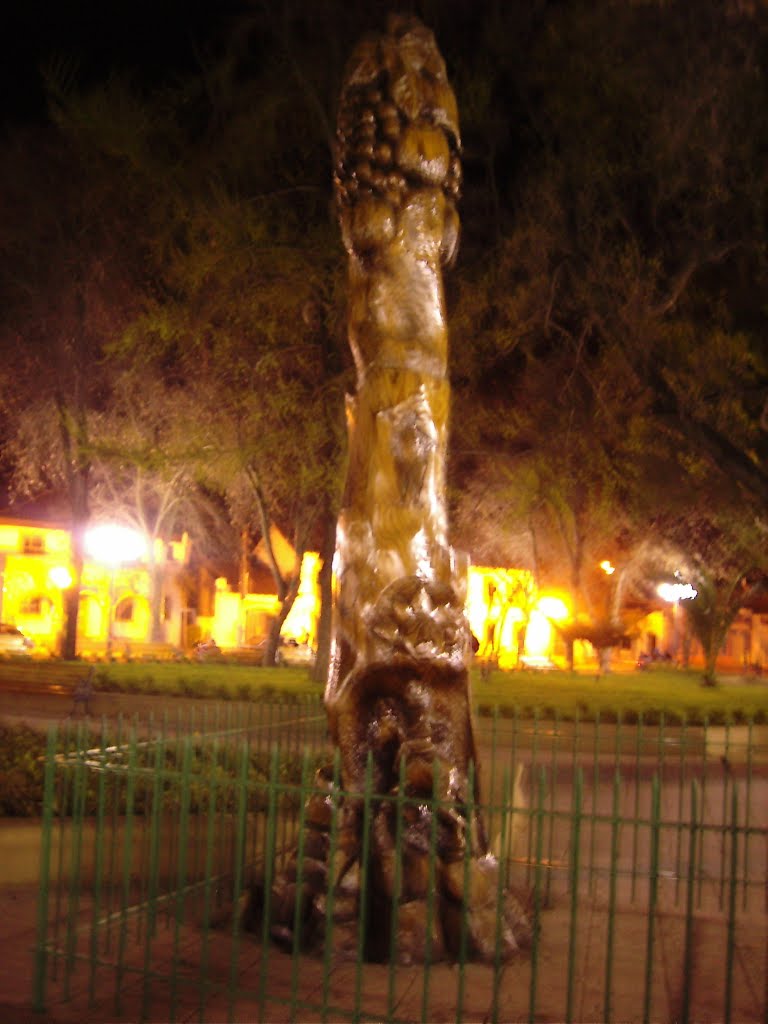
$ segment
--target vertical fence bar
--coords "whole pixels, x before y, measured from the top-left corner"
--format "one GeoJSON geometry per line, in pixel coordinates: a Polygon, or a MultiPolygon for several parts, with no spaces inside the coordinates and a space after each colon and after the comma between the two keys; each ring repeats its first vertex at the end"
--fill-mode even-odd
{"type": "MultiPolygon", "coordinates": [[[[556,786],[558,774],[558,752],[560,729],[560,723],[559,711],[555,709],[550,765],[548,831],[547,854],[547,860],[549,867],[545,877],[545,887],[544,906],[550,906],[554,858],[554,843],[556,812],[556,786]]],[[[530,778],[534,777],[532,765],[530,778]]],[[[545,779],[546,775],[542,773],[541,778],[545,779]]]]}
{"type": "MultiPolygon", "coordinates": [[[[729,791],[731,780],[731,717],[727,715],[725,725],[725,734],[724,751],[721,758],[723,789],[722,797],[721,820],[724,827],[728,817],[729,791]]],[[[726,844],[724,841],[720,846],[720,871],[719,894],[719,904],[721,911],[724,907],[726,884],[726,861],[727,857],[726,844]]]]}
{"type": "Polygon", "coordinates": [[[360,873],[359,913],[358,924],[358,944],[354,994],[354,1021],[360,1020],[361,1013],[362,981],[367,931],[371,833],[373,777],[373,753],[369,750],[367,758],[364,784],[360,873]]]}
{"type": "MultiPolygon", "coordinates": [[[[506,768],[502,782],[502,787],[500,815],[500,834],[501,838],[497,874],[496,899],[496,923],[494,941],[493,979],[491,1013],[491,1019],[494,1023],[498,1021],[499,1007],[499,994],[502,977],[502,930],[504,923],[504,887],[506,875],[505,869],[507,845],[505,840],[510,830],[508,823],[509,809],[512,803],[510,773],[506,768]]],[[[529,854],[529,867],[532,858],[529,854]]],[[[422,1019],[426,1021],[427,1017],[423,1015],[422,1019]]]]}
{"type": "Polygon", "coordinates": [[[271,752],[269,779],[267,789],[267,817],[265,838],[263,896],[263,910],[261,944],[261,957],[259,977],[259,1020],[264,1022],[267,994],[267,971],[270,948],[270,939],[272,888],[275,868],[277,827],[277,800],[279,769],[279,748],[275,743],[271,752]]]}
{"type": "Polygon", "coordinates": [[[535,1024],[536,1014],[539,956],[539,942],[541,930],[542,891],[544,823],[544,806],[546,791],[545,767],[541,766],[537,789],[536,805],[531,824],[535,821],[536,833],[536,861],[534,875],[533,898],[532,943],[530,958],[529,1006],[529,1024],[535,1024]]]}
{"type": "Polygon", "coordinates": [[[611,814],[608,915],[606,943],[604,997],[604,1005],[603,1010],[604,1024],[610,1024],[613,1010],[612,1002],[613,988],[613,962],[615,935],[620,826],[621,822],[620,809],[622,777],[618,768],[614,775],[611,814]]]}
{"type": "Polygon", "coordinates": [[[600,746],[599,742],[600,734],[600,713],[599,708],[596,713],[593,728],[593,761],[591,807],[589,850],[589,892],[593,897],[595,889],[595,857],[597,833],[598,803],[597,805],[600,782],[600,767],[599,758],[600,746]]]}
{"type": "Polygon", "coordinates": [[[697,835],[699,820],[699,787],[695,779],[691,782],[690,811],[686,897],[686,910],[684,936],[683,965],[683,986],[681,998],[680,1024],[688,1024],[690,1019],[691,999],[691,988],[693,967],[695,890],[696,876],[697,835]]]}
{"type": "Polygon", "coordinates": [[[187,861],[189,841],[189,818],[192,751],[192,742],[188,737],[184,740],[182,751],[179,838],[177,860],[176,897],[174,903],[174,917],[170,997],[170,1019],[172,1023],[176,1018],[178,991],[179,951],[181,932],[181,925],[185,915],[185,900],[187,877],[187,861]]]}
{"type": "Polygon", "coordinates": [[[94,840],[94,866],[93,899],[91,919],[89,984],[89,1005],[94,1005],[96,994],[96,969],[98,958],[98,938],[104,867],[104,845],[106,778],[106,754],[102,746],[100,753],[101,768],[98,774],[96,820],[94,840]]]}
{"type": "MultiPolygon", "coordinates": [[[[538,708],[534,705],[532,724],[532,738],[530,768],[531,776],[533,778],[538,765],[539,745],[539,727],[538,708]]],[[[530,888],[531,880],[533,853],[532,844],[533,840],[529,830],[526,847],[526,865],[525,882],[526,888],[530,888]]],[[[556,740],[553,736],[553,749],[556,742],[556,740]]]]}
{"type": "Polygon", "coordinates": [[[498,705],[494,705],[492,714],[491,727],[491,753],[490,774],[488,794],[490,801],[488,811],[488,836],[494,835],[495,815],[495,798],[497,779],[497,749],[498,731],[499,709],[498,705]]]}
{"type": "Polygon", "coordinates": [[[635,784],[634,816],[632,846],[631,892],[630,896],[631,902],[635,902],[637,877],[640,810],[641,751],[643,739],[643,716],[641,711],[638,715],[636,735],[634,780],[635,784]]]}
{"type": "Polygon", "coordinates": [[[126,777],[125,814],[122,866],[122,877],[120,887],[120,909],[117,959],[115,979],[115,1011],[118,1016],[122,1015],[122,995],[128,928],[130,899],[131,895],[131,870],[133,850],[134,803],[137,768],[137,750],[135,732],[130,738],[129,755],[126,777]]]}
{"type": "Polygon", "coordinates": [[[239,958],[241,934],[241,920],[236,910],[243,887],[243,861],[246,843],[249,761],[247,744],[242,743],[240,747],[240,762],[237,782],[236,829],[236,836],[232,899],[235,909],[232,916],[232,928],[228,1001],[228,1022],[234,1021],[238,987],[239,958]]]}
{"type": "MultiPolygon", "coordinates": [[[[330,828],[328,846],[328,867],[326,889],[325,928],[323,964],[323,975],[322,1018],[323,1024],[328,1020],[328,1007],[334,944],[333,931],[335,896],[335,879],[332,874],[337,858],[339,826],[339,817],[341,812],[340,775],[341,765],[339,748],[335,748],[332,780],[330,828]]],[[[388,1000],[392,998],[390,993],[388,1000]]]]}
{"type": "Polygon", "coordinates": [[[621,709],[617,713],[615,729],[614,758],[614,773],[618,771],[621,763],[622,738],[623,732],[623,719],[621,709]]]}
{"type": "Polygon", "coordinates": [[[53,727],[48,730],[43,785],[40,861],[40,883],[37,903],[35,956],[34,965],[32,1003],[34,1012],[41,1013],[45,1011],[48,950],[48,913],[50,889],[50,874],[54,801],[54,782],[56,766],[56,757],[57,729],[53,727]]]}
{"type": "Polygon", "coordinates": [[[436,869],[438,816],[440,808],[440,762],[435,760],[432,766],[433,776],[432,797],[430,803],[431,812],[428,851],[428,885],[426,915],[425,957],[422,996],[422,1021],[429,1021],[429,1007],[430,975],[432,959],[433,931],[435,916],[435,895],[437,875],[436,869]]]}
{"type": "Polygon", "coordinates": [[[654,775],[652,782],[650,828],[650,852],[648,918],[647,932],[643,1012],[643,1024],[649,1024],[651,1017],[651,1009],[656,915],[658,891],[658,866],[660,831],[660,784],[658,776],[654,775]]]}
{"type": "Polygon", "coordinates": [[[687,738],[686,740],[687,716],[682,714],[679,750],[677,823],[675,857],[675,891],[674,902],[676,907],[679,903],[680,889],[682,878],[682,855],[684,823],[684,804],[687,762],[686,757],[687,738]]]}
{"type": "Polygon", "coordinates": [[[657,753],[658,773],[662,786],[665,779],[665,767],[666,745],[665,741],[666,725],[666,717],[663,709],[660,713],[657,731],[657,753]]]}
{"type": "Polygon", "coordinates": [[[733,988],[733,977],[736,925],[736,898],[738,883],[738,837],[739,833],[738,812],[738,795],[735,785],[732,789],[730,828],[730,873],[728,889],[727,928],[726,959],[725,957],[726,973],[724,991],[724,1024],[729,1024],[732,1018],[733,988]]]}
{"type": "MultiPolygon", "coordinates": [[[[703,744],[700,803],[702,822],[702,826],[698,831],[698,837],[699,847],[697,857],[697,864],[704,865],[704,859],[705,828],[703,826],[703,820],[705,816],[706,798],[708,775],[709,729],[708,717],[705,713],[703,724],[703,744]]],[[[697,907],[701,907],[703,884],[703,872],[699,871],[697,883],[697,907]]]]}
{"type": "Polygon", "coordinates": [[[406,759],[401,757],[399,767],[399,780],[395,804],[395,840],[393,885],[390,912],[389,959],[388,969],[387,1020],[392,1021],[396,1005],[396,974],[397,970],[399,913],[402,891],[404,818],[406,777],[406,759]]]}
{"type": "Polygon", "coordinates": [[[70,978],[75,969],[78,928],[78,918],[82,880],[81,876],[84,810],[87,775],[83,761],[82,748],[85,744],[85,738],[81,728],[79,738],[77,758],[72,761],[72,771],[73,777],[70,828],[69,889],[65,950],[64,998],[68,1000],[70,996],[70,978]]]}
{"type": "Polygon", "coordinates": [[[751,812],[753,765],[754,717],[750,714],[747,727],[746,770],[746,789],[744,805],[743,856],[743,872],[742,909],[746,910],[747,906],[749,883],[749,850],[751,835],[751,812]]]}
{"type": "Polygon", "coordinates": [[[159,889],[160,821],[162,805],[164,752],[165,750],[163,741],[157,741],[154,745],[154,766],[152,796],[152,804],[150,812],[149,847],[149,875],[147,889],[147,923],[145,937],[141,1019],[146,1020],[149,1015],[152,941],[156,936],[157,901],[159,889]]]}
{"type": "MultiPolygon", "coordinates": [[[[58,762],[61,769],[56,773],[55,798],[58,809],[57,818],[57,826],[58,846],[56,856],[55,908],[53,926],[53,948],[58,950],[60,946],[59,936],[62,927],[63,911],[65,867],[65,854],[67,839],[67,824],[71,808],[71,797],[69,790],[71,775],[68,766],[68,752],[58,762]]],[[[67,730],[63,745],[65,750],[69,751],[74,742],[73,731],[71,725],[67,730]]],[[[53,957],[52,970],[54,979],[58,979],[60,959],[58,954],[53,957]]]]}
{"type": "MultiPolygon", "coordinates": [[[[206,805],[207,813],[204,862],[204,876],[201,941],[200,989],[198,1009],[199,1022],[204,1020],[207,995],[210,986],[208,975],[210,960],[210,928],[212,912],[212,895],[214,862],[216,810],[218,795],[217,771],[211,771],[209,779],[209,786],[206,805]]],[[[213,739],[213,756],[215,757],[218,750],[218,738],[213,739]]]]}
{"type": "Polygon", "coordinates": [[[466,965],[468,949],[468,918],[467,903],[471,898],[471,872],[473,852],[471,833],[471,824],[479,810],[475,804],[475,764],[470,760],[467,779],[467,798],[465,806],[466,824],[466,838],[463,854],[463,884],[464,902],[462,906],[459,939],[456,1014],[456,1024],[462,1024],[463,1020],[466,985],[466,965]]]}
{"type": "Polygon", "coordinates": [[[572,809],[571,841],[569,879],[570,889],[570,902],[567,981],[565,1019],[568,1024],[573,1020],[573,1010],[576,969],[577,937],[577,923],[579,896],[580,849],[581,835],[583,784],[581,769],[577,767],[574,778],[572,809]]]}
{"type": "Polygon", "coordinates": [[[304,856],[306,833],[306,811],[309,787],[309,753],[306,749],[302,760],[299,799],[298,836],[295,857],[296,867],[294,912],[290,988],[290,1016],[294,1019],[298,1003],[300,960],[302,949],[302,922],[304,914],[304,856]]]}

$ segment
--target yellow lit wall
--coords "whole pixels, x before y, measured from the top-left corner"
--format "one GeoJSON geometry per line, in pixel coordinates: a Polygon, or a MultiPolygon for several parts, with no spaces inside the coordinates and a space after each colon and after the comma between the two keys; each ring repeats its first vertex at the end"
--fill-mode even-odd
{"type": "MultiPolygon", "coordinates": [[[[64,625],[62,586],[73,577],[69,530],[42,523],[7,521],[0,523],[0,560],[2,580],[0,619],[15,625],[35,643],[34,653],[43,655],[60,652],[64,625]]],[[[107,642],[111,607],[114,653],[120,655],[129,644],[148,642],[151,628],[150,579],[146,566],[138,565],[122,567],[112,571],[94,562],[85,562],[81,583],[81,601],[78,619],[78,650],[84,656],[103,654],[107,642]]],[[[185,535],[180,539],[156,545],[157,561],[163,565],[171,563],[169,572],[165,573],[166,593],[180,623],[181,600],[173,584],[174,569],[186,563],[189,557],[189,538],[185,535]]],[[[168,622],[169,633],[174,631],[175,623],[168,622]]],[[[168,642],[178,643],[175,635],[168,642]]]]}
{"type": "Polygon", "coordinates": [[[468,570],[466,611],[471,630],[479,644],[478,657],[483,658],[496,658],[501,667],[514,667],[518,662],[521,628],[528,618],[529,606],[536,595],[531,573],[526,570],[505,569],[472,565],[468,570]]]}
{"type": "MultiPolygon", "coordinates": [[[[265,637],[271,620],[279,613],[279,603],[276,595],[258,594],[249,594],[243,597],[227,588],[226,580],[216,580],[216,590],[213,620],[205,629],[221,648],[232,648],[251,645],[265,637]]],[[[305,554],[302,564],[298,594],[282,628],[282,635],[315,646],[319,603],[319,594],[317,580],[319,569],[319,555],[311,552],[305,554]]]]}

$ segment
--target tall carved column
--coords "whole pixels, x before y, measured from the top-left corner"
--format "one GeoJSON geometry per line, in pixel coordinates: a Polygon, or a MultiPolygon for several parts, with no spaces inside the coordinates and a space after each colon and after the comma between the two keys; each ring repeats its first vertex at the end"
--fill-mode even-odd
{"type": "MultiPolygon", "coordinates": [[[[390,16],[386,35],[364,38],[351,58],[341,97],[335,179],[340,224],[349,259],[349,338],[357,370],[356,395],[348,400],[349,464],[343,508],[337,529],[337,618],[334,654],[325,696],[331,734],[340,751],[344,800],[334,842],[330,772],[318,773],[319,792],[306,803],[304,835],[294,856],[267,894],[272,936],[281,943],[309,948],[325,942],[329,914],[336,954],[355,956],[359,949],[363,850],[368,849],[368,933],[361,944],[369,957],[386,957],[392,950],[404,962],[458,955],[465,938],[468,955],[477,958],[509,957],[530,940],[524,911],[509,893],[499,907],[499,876],[470,787],[470,764],[475,759],[468,672],[470,633],[465,614],[466,563],[448,546],[446,517],[445,472],[449,396],[446,325],[441,268],[453,258],[458,239],[459,143],[456,103],[431,32],[412,17],[390,16]],[[369,757],[372,762],[374,799],[366,816],[364,795],[369,757]]],[[[252,926],[264,904],[256,889],[245,926],[252,926]]]]}
{"type": "MultiPolygon", "coordinates": [[[[337,618],[335,653],[325,696],[331,732],[341,751],[344,789],[361,792],[369,753],[373,755],[375,792],[396,795],[403,772],[409,805],[403,826],[403,867],[394,870],[395,803],[383,800],[375,810],[372,833],[373,895],[383,913],[396,904],[399,957],[408,960],[456,949],[458,921],[466,913],[474,955],[491,956],[496,936],[496,862],[489,856],[481,820],[466,820],[469,762],[475,758],[468,678],[470,635],[465,613],[466,562],[450,548],[447,538],[445,476],[449,391],[442,267],[453,260],[458,242],[459,134],[456,102],[432,33],[413,17],[392,15],[385,35],[363,38],[348,64],[339,110],[335,183],[340,226],[349,261],[349,338],[357,373],[356,395],[348,400],[349,466],[337,537],[337,618]],[[438,839],[437,887],[433,934],[427,937],[428,844],[435,833],[438,839]],[[432,794],[437,779],[435,794],[459,809],[439,816],[436,831],[428,805],[417,800],[432,794]],[[466,844],[470,845],[469,893],[464,894],[466,844]]],[[[340,942],[354,945],[361,832],[361,803],[353,800],[346,805],[337,862],[330,866],[329,883],[335,886],[340,942]]],[[[504,923],[502,945],[506,955],[515,949],[526,927],[517,908],[504,923]]]]}

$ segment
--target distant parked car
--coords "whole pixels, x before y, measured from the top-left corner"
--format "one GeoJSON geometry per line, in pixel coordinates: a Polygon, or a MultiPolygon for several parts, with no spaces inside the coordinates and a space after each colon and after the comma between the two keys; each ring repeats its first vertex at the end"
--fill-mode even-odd
{"type": "Polygon", "coordinates": [[[314,661],[314,652],[312,648],[309,644],[300,642],[293,638],[282,638],[281,636],[275,662],[279,665],[292,666],[311,666],[314,661]]]}
{"type": "Polygon", "coordinates": [[[29,657],[34,646],[34,642],[23,634],[17,627],[11,624],[4,623],[0,623],[0,655],[29,657]]]}

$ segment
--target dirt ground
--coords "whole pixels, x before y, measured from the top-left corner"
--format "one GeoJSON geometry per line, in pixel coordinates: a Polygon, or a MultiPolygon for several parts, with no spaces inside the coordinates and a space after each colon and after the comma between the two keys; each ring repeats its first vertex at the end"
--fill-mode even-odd
{"type": "MultiPolygon", "coordinates": [[[[64,953],[88,955],[89,927],[75,940],[63,929],[53,934],[63,955],[49,966],[44,1013],[32,1010],[37,891],[34,885],[5,885],[0,892],[0,1020],[15,1024],[102,1024],[143,1019],[154,1022],[203,1020],[208,1022],[382,1020],[443,1022],[528,1021],[532,990],[536,1022],[641,1022],[648,1006],[649,1020],[669,1024],[682,1018],[688,991],[688,1020],[709,1024],[725,1019],[725,936],[722,916],[696,916],[688,978],[683,961],[685,918],[682,913],[658,914],[654,920],[651,983],[647,989],[648,918],[625,910],[616,916],[610,966],[607,962],[609,918],[599,899],[583,902],[574,927],[567,900],[541,913],[542,942],[536,963],[524,957],[495,973],[489,965],[469,964],[463,970],[447,964],[390,968],[385,965],[332,964],[326,974],[322,959],[293,959],[271,946],[265,949],[250,936],[233,937],[230,915],[214,930],[203,933],[192,920],[180,926],[161,923],[149,945],[133,922],[123,937],[113,928],[110,950],[100,950],[99,965],[91,975],[86,958],[69,974],[64,953]],[[115,969],[116,947],[124,941],[123,968],[115,969]]],[[[766,1020],[766,920],[761,907],[741,917],[734,948],[730,1019],[739,1024],[757,1024],[766,1020]]],[[[86,922],[91,907],[79,905],[79,916],[86,922]]],[[[58,912],[53,899],[50,919],[58,912]]]]}
{"type": "MultiPolygon", "coordinates": [[[[564,884],[555,890],[540,919],[541,937],[537,957],[510,962],[497,972],[485,965],[415,967],[338,963],[306,958],[294,960],[271,946],[264,948],[252,937],[234,935],[230,917],[214,930],[202,931],[192,913],[177,927],[174,916],[163,917],[150,941],[140,914],[121,931],[119,922],[91,931],[92,908],[83,896],[73,918],[65,893],[50,898],[48,939],[57,953],[47,961],[43,1012],[33,1011],[39,834],[37,823],[0,821],[0,1024],[101,1024],[139,1021],[263,1022],[342,1020],[450,1022],[518,1021],[633,1024],[645,1020],[666,1024],[684,1019],[701,1024],[715,1024],[730,1017],[733,1024],[768,1023],[768,907],[762,882],[750,889],[749,906],[739,897],[730,928],[721,893],[706,894],[686,926],[685,901],[663,898],[681,880],[661,871],[659,910],[651,920],[621,895],[612,918],[604,886],[580,894],[575,911],[564,884]]],[[[768,779],[763,771],[750,781],[754,825],[764,826],[768,779]]],[[[762,832],[754,836],[750,862],[764,879],[768,856],[762,832]]],[[[677,789],[664,792],[670,804],[665,820],[676,822],[677,789]]],[[[706,877],[718,878],[720,844],[712,833],[714,863],[706,877]]],[[[724,787],[710,784],[707,799],[715,806],[723,802],[724,787]]],[[[598,854],[609,838],[598,835],[598,854]]]]}

